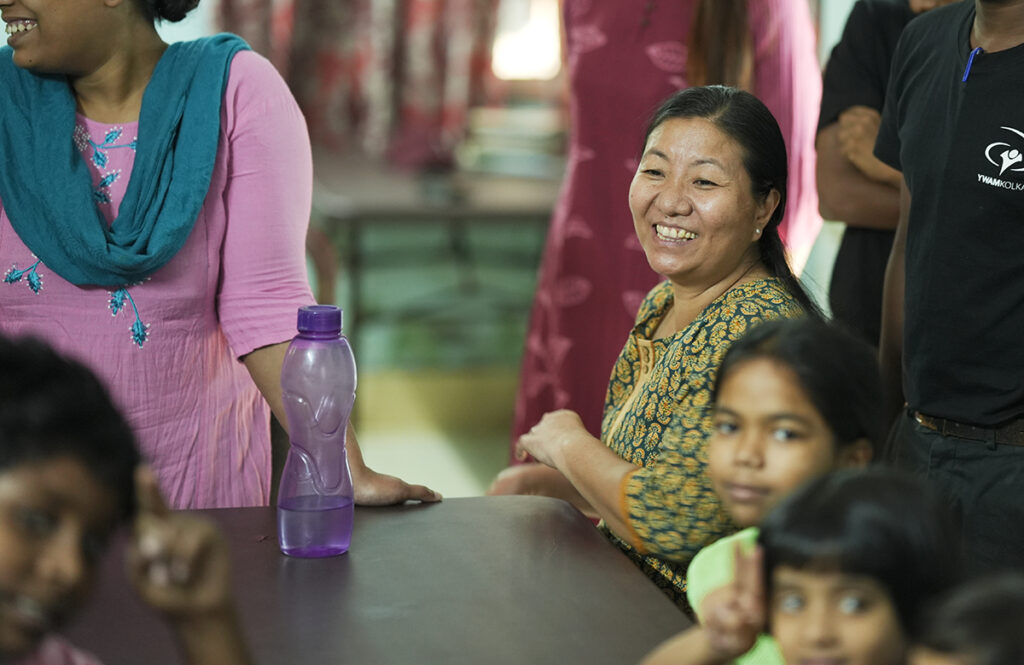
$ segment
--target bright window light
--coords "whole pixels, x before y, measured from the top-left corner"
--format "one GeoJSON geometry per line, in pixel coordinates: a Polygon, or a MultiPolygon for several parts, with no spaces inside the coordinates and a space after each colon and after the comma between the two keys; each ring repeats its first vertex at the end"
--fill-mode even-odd
{"type": "Polygon", "coordinates": [[[496,37],[492,53],[492,68],[497,78],[505,80],[549,80],[555,77],[561,68],[558,0],[501,0],[499,12],[496,37]]]}

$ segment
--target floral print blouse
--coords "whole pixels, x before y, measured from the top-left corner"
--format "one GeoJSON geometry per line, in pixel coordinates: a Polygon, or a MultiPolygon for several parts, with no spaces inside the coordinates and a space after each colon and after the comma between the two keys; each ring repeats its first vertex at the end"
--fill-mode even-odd
{"type": "Polygon", "coordinates": [[[686,567],[700,548],[736,530],[721,505],[706,474],[707,458],[706,443],[711,430],[710,411],[711,394],[720,361],[732,343],[760,322],[780,317],[800,317],[805,311],[778,279],[768,278],[745,283],[726,292],[702,311],[685,329],[669,337],[654,339],[655,332],[674,302],[671,284],[666,281],[652,289],[640,306],[634,326],[612,372],[606,397],[601,439],[621,457],[641,467],[624,478],[620,496],[632,533],[627,543],[601,524],[603,532],[645,571],[678,604],[685,607],[686,567]]]}

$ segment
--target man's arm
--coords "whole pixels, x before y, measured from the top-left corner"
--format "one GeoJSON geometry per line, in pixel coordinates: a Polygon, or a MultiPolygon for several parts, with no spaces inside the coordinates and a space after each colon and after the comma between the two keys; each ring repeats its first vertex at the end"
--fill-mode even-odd
{"type": "Polygon", "coordinates": [[[899,220],[886,271],[883,295],[881,336],[879,340],[879,355],[882,378],[885,415],[888,423],[896,418],[904,403],[902,379],[902,365],[905,281],[905,254],[908,220],[911,197],[905,182],[901,186],[899,220]]]}
{"type": "Polygon", "coordinates": [[[841,112],[837,121],[820,130],[816,138],[817,164],[816,168],[820,212],[827,219],[842,221],[851,226],[865,228],[891,230],[896,227],[899,210],[899,188],[902,181],[902,174],[873,156],[873,149],[878,134],[881,116],[875,109],[864,106],[853,106],[841,112]]]}

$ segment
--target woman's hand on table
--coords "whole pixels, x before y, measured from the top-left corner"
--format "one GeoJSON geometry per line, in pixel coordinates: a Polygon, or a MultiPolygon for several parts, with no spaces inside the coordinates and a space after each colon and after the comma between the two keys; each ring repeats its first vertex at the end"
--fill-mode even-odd
{"type": "Polygon", "coordinates": [[[539,462],[551,467],[559,468],[558,456],[562,449],[575,440],[590,439],[599,443],[585,428],[580,417],[574,412],[567,409],[546,413],[537,424],[519,438],[516,447],[516,459],[525,460],[528,454],[539,462]]]}
{"type": "Polygon", "coordinates": [[[351,469],[352,473],[356,504],[364,506],[380,506],[404,503],[406,501],[437,502],[443,498],[440,494],[422,485],[414,485],[394,476],[379,473],[362,464],[358,470],[354,464],[351,469]]]}
{"type": "Polygon", "coordinates": [[[356,504],[364,506],[380,506],[404,503],[409,500],[425,502],[437,502],[443,498],[440,494],[422,485],[414,485],[394,476],[376,472],[366,464],[352,423],[349,422],[346,434],[346,451],[352,477],[356,504]]]}

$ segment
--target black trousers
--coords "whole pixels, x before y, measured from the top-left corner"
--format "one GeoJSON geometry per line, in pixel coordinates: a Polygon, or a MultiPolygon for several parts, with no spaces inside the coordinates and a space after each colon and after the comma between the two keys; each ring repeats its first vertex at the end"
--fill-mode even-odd
{"type": "Polygon", "coordinates": [[[909,410],[898,418],[889,436],[887,455],[894,465],[926,479],[940,497],[945,497],[960,525],[970,574],[981,574],[1008,569],[1024,571],[1024,447],[986,442],[943,435],[916,422],[909,410]]]}

